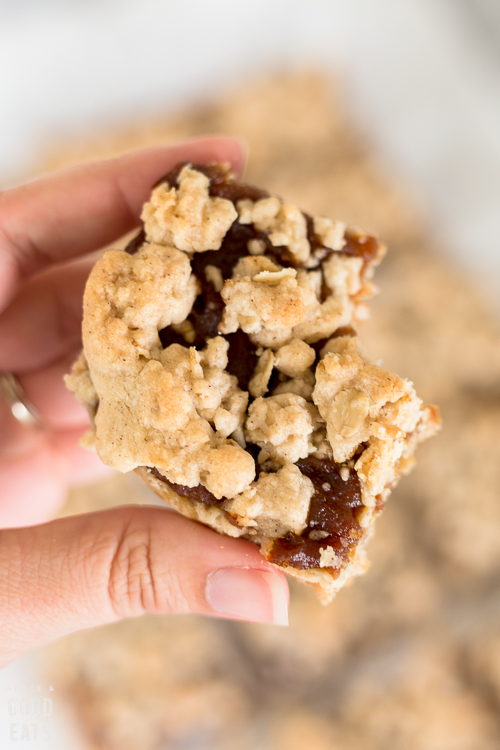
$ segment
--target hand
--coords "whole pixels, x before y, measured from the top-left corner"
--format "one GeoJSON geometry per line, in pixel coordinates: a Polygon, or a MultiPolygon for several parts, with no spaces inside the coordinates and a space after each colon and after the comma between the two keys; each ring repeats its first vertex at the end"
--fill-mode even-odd
{"type": "Polygon", "coordinates": [[[244,157],[238,140],[214,137],[132,153],[119,159],[82,166],[0,193],[0,371],[15,372],[26,394],[43,418],[45,430],[27,428],[14,419],[6,403],[0,397],[0,666],[37,646],[74,631],[144,613],[195,612],[262,622],[286,623],[288,594],[284,576],[265,561],[254,544],[224,537],[165,508],[130,506],[46,522],[62,502],[70,483],[98,478],[105,469],[95,454],[80,449],[77,443],[88,422],[86,413],[65,388],[62,379],[81,346],[82,294],[94,258],[93,251],[110,243],[137,225],[141,207],[155,181],[183,159],[198,162],[229,161],[237,173],[241,173],[244,157]]]}

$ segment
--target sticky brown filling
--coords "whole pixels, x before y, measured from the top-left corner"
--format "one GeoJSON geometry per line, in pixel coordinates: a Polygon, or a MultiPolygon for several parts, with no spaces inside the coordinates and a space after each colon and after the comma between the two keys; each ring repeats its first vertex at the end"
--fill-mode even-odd
{"type": "Polygon", "coordinates": [[[277,565],[306,569],[319,567],[321,556],[321,550],[330,547],[334,550],[338,564],[333,568],[327,568],[332,575],[337,576],[361,537],[362,531],[357,519],[357,515],[362,507],[360,482],[355,471],[351,468],[348,478],[344,480],[340,474],[341,466],[330,460],[312,456],[299,460],[296,465],[304,475],[310,479],[314,487],[314,493],[311,499],[306,529],[300,536],[292,533],[283,538],[274,540],[267,554],[267,559],[277,565]]]}
{"type": "MultiPolygon", "coordinates": [[[[347,478],[343,479],[340,473],[341,466],[330,460],[310,456],[296,463],[302,473],[310,479],[314,487],[314,491],[310,504],[306,528],[301,535],[290,533],[283,538],[275,539],[267,552],[267,559],[276,565],[293,567],[300,569],[318,568],[321,557],[321,550],[330,547],[334,550],[338,564],[334,567],[323,568],[336,578],[347,561],[350,553],[359,541],[363,531],[356,518],[362,506],[360,482],[355,471],[351,469],[347,478]]],[[[203,486],[189,487],[172,483],[157,470],[154,468],[149,471],[182,497],[208,505],[221,505],[225,498],[219,500],[203,486]]]]}
{"type": "Polygon", "coordinates": [[[190,487],[172,482],[164,476],[155,468],[150,468],[149,470],[152,475],[169,486],[177,494],[182,497],[211,506],[223,502],[225,498],[219,500],[207,489],[201,484],[194,487],[190,487]]]}
{"type": "MultiPolygon", "coordinates": [[[[362,507],[360,482],[353,468],[345,481],[340,474],[341,466],[330,460],[311,456],[296,463],[299,470],[313,482],[314,490],[310,505],[307,526],[301,536],[290,533],[283,538],[275,539],[267,552],[267,558],[276,565],[307,569],[319,567],[322,548],[332,547],[336,556],[336,567],[323,568],[336,578],[363,533],[356,517],[362,507]]],[[[169,326],[158,333],[164,349],[174,343],[204,348],[208,339],[219,335],[218,327],[223,315],[224,303],[220,294],[206,278],[205,269],[208,265],[218,267],[224,280],[231,278],[233,268],[241,258],[248,255],[248,241],[252,239],[262,240],[264,248],[263,254],[271,257],[284,267],[298,267],[296,262],[286,246],[274,247],[266,234],[258,231],[251,225],[243,225],[236,219],[227,233],[219,250],[194,254],[191,263],[193,271],[199,282],[201,289],[188,318],[196,337],[190,342],[169,326]]],[[[255,347],[243,331],[224,336],[229,342],[227,371],[237,377],[240,389],[247,391],[258,360],[255,347]]],[[[209,194],[231,200],[234,204],[243,199],[256,201],[269,196],[267,192],[229,179],[227,173],[218,166],[192,165],[210,179],[209,194]]],[[[338,252],[323,246],[315,232],[312,218],[304,213],[312,253],[319,250],[323,259],[333,252],[363,258],[365,267],[378,256],[380,246],[376,238],[346,233],[346,245],[338,252]]],[[[207,505],[220,505],[226,498],[218,499],[203,486],[189,487],[171,482],[153,467],[150,472],[180,496],[207,505]]],[[[158,181],[157,185],[165,182],[171,186],[178,186],[178,177],[185,163],[181,163],[158,181]]],[[[133,254],[140,248],[145,239],[144,229],[126,246],[126,252],[133,254]]],[[[339,329],[334,335],[355,335],[352,328],[339,329]]],[[[247,449],[255,459],[259,448],[248,444],[247,449]]],[[[331,292],[327,285],[323,283],[322,302],[331,292]]],[[[312,345],[318,353],[326,339],[312,345]]],[[[256,460],[256,475],[261,469],[256,460]]]]}

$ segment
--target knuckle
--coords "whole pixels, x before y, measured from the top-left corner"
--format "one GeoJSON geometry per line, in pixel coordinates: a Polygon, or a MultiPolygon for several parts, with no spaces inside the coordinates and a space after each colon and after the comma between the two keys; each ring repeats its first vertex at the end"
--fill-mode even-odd
{"type": "Polygon", "coordinates": [[[128,527],[116,545],[109,570],[108,593],[110,602],[115,614],[121,617],[137,616],[146,613],[160,613],[189,611],[177,579],[170,574],[153,550],[153,532],[147,527],[132,528],[128,527]]]}

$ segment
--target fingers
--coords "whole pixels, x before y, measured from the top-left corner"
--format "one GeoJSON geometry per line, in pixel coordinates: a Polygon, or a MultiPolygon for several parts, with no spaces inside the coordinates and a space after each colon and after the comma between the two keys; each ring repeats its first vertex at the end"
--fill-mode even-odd
{"type": "Polygon", "coordinates": [[[91,269],[97,259],[97,254],[91,254],[80,259],[51,268],[28,279],[22,286],[16,297],[0,316],[0,370],[19,373],[40,369],[71,351],[78,351],[81,347],[81,330],[83,295],[85,284],[91,269]]]}
{"type": "Polygon", "coordinates": [[[43,431],[24,426],[14,419],[5,402],[0,399],[0,422],[2,426],[0,437],[0,527],[42,522],[48,519],[61,504],[68,486],[102,479],[113,472],[104,465],[95,453],[79,447],[79,441],[89,424],[88,412],[79,404],[64,384],[63,375],[68,372],[76,352],[39,371],[34,371],[18,378],[28,401],[35,406],[43,422],[43,431]],[[36,481],[36,498],[30,489],[36,481]],[[53,502],[49,500],[51,491],[55,493],[53,502]],[[21,503],[20,497],[26,498],[26,504],[21,503]]]}
{"type": "Polygon", "coordinates": [[[44,266],[86,253],[108,244],[138,224],[139,214],[153,184],[181,160],[206,162],[229,161],[237,172],[241,173],[244,157],[241,141],[224,137],[212,137],[186,142],[171,146],[157,147],[140,151],[112,160],[88,164],[52,175],[0,194],[0,310],[4,307],[22,277],[33,273],[44,266]]]}
{"type": "Polygon", "coordinates": [[[133,506],[56,520],[43,526],[0,531],[0,665],[16,658],[30,649],[75,631],[146,613],[184,613],[193,612],[245,620],[286,624],[288,595],[285,577],[265,561],[252,543],[221,536],[172,512],[158,508],[133,506]]]}
{"type": "MultiPolygon", "coordinates": [[[[88,424],[84,428],[80,427],[56,431],[49,436],[49,441],[52,452],[58,457],[58,463],[63,475],[65,487],[77,486],[99,481],[113,475],[115,471],[103,463],[95,451],[83,448],[78,444],[88,424]]],[[[43,520],[49,520],[46,515],[43,520]]]]}
{"type": "Polygon", "coordinates": [[[28,402],[34,405],[39,413],[45,426],[54,430],[64,430],[76,427],[86,427],[89,422],[88,412],[76,400],[74,396],[65,385],[63,378],[70,370],[72,364],[76,358],[78,352],[72,352],[49,366],[20,375],[18,379],[26,395],[28,402]]]}
{"type": "Polygon", "coordinates": [[[42,523],[52,517],[64,501],[67,489],[65,478],[66,465],[59,458],[50,445],[47,435],[24,427],[15,421],[4,404],[0,402],[0,418],[5,429],[0,436],[0,528],[42,523]]]}
{"type": "Polygon", "coordinates": [[[27,428],[14,419],[6,403],[0,399],[0,488],[0,528],[30,525],[48,521],[63,504],[69,485],[97,481],[111,474],[112,470],[102,463],[95,452],[86,450],[79,446],[79,441],[86,427],[81,426],[51,432],[27,428]]]}

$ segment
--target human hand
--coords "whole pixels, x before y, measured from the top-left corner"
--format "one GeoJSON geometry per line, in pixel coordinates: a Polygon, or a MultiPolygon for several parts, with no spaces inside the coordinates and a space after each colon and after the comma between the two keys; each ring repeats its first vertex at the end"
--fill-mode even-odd
{"type": "Polygon", "coordinates": [[[4,399],[0,400],[0,667],[34,647],[74,631],[140,614],[194,612],[262,622],[286,623],[288,591],[284,576],[269,565],[251,543],[223,537],[164,508],[130,506],[46,522],[60,505],[70,484],[98,478],[106,470],[95,454],[82,450],[77,443],[88,423],[87,415],[64,386],[63,377],[81,346],[82,292],[97,249],[112,242],[137,225],[141,207],[155,181],[183,159],[196,162],[229,161],[236,173],[241,173],[244,159],[241,145],[234,139],[214,137],[136,152],[114,160],[81,166],[0,193],[0,371],[16,373],[29,401],[36,407],[43,421],[44,429],[29,428],[16,421],[4,399]]]}

